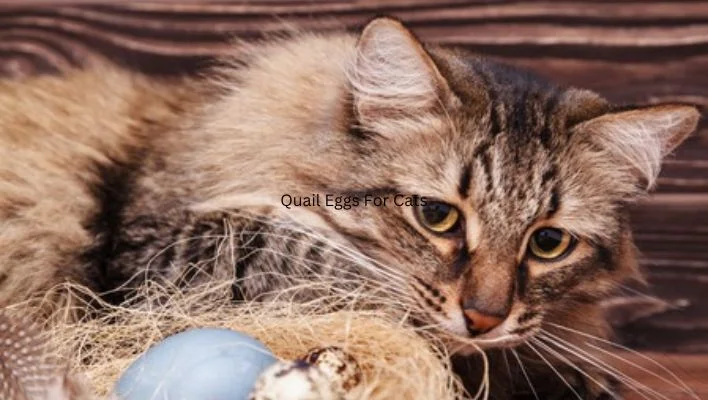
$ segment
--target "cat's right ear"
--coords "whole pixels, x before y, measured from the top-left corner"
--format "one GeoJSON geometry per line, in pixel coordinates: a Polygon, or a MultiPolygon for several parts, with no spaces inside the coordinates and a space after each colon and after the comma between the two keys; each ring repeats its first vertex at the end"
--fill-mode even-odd
{"type": "Polygon", "coordinates": [[[377,132],[377,125],[381,122],[417,116],[436,107],[444,107],[452,97],[452,93],[447,82],[441,74],[432,59],[414,35],[398,21],[390,18],[377,18],[369,23],[364,29],[358,41],[356,60],[350,75],[350,80],[353,92],[354,105],[359,123],[377,132]]]}
{"type": "Polygon", "coordinates": [[[675,104],[665,104],[652,106],[636,107],[632,109],[607,113],[580,124],[575,128],[585,132],[592,141],[614,161],[613,169],[629,171],[640,185],[648,188],[653,185],[658,175],[663,158],[669,154],[695,130],[700,117],[698,110],[694,106],[675,104]]]}

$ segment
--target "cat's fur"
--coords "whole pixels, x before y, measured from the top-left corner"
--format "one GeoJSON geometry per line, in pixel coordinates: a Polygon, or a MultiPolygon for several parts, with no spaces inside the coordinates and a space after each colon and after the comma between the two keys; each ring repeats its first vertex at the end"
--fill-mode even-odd
{"type": "MultiPolygon", "coordinates": [[[[457,50],[423,45],[395,20],[379,19],[369,24],[360,37],[348,34],[303,34],[258,45],[238,62],[216,70],[205,79],[159,80],[105,66],[59,76],[0,83],[0,305],[46,294],[55,284],[71,281],[86,285],[115,303],[146,278],[188,283],[210,278],[239,278],[233,292],[236,299],[265,299],[298,282],[325,282],[318,288],[291,293],[294,299],[320,296],[335,287],[380,289],[405,307],[411,306],[417,323],[434,324],[453,349],[468,354],[475,347],[519,347],[523,357],[536,357],[520,344],[542,329],[576,343],[582,338],[554,326],[558,324],[605,338],[608,330],[596,302],[624,280],[639,275],[627,219],[627,206],[654,183],[663,158],[695,128],[699,113],[691,106],[675,105],[619,109],[590,91],[555,86],[527,74],[457,50]],[[452,238],[433,235],[416,222],[411,207],[355,207],[348,211],[325,207],[282,207],[281,195],[399,193],[443,200],[456,206],[464,216],[464,235],[452,238]],[[546,225],[565,229],[579,239],[575,251],[555,262],[540,262],[527,256],[526,243],[533,230],[546,225]],[[470,338],[462,308],[469,304],[506,319],[495,331],[470,338]]],[[[604,398],[611,382],[599,368],[566,354],[585,369],[590,379],[556,359],[552,360],[584,399],[604,398]]],[[[563,383],[549,384],[553,371],[530,360],[528,373],[544,394],[569,395],[563,383]]],[[[491,380],[496,399],[529,390],[524,380],[501,378],[491,380]]],[[[494,370],[503,353],[490,349],[494,370]]]]}

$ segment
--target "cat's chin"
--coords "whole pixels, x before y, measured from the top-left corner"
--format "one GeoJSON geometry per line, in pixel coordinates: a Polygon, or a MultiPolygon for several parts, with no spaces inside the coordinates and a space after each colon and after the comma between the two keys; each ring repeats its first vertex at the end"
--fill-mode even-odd
{"type": "Polygon", "coordinates": [[[515,335],[511,337],[483,338],[481,336],[477,338],[460,338],[460,340],[452,339],[447,343],[447,347],[452,355],[463,355],[461,356],[477,354],[484,350],[493,349],[515,348],[524,344],[529,339],[531,335],[517,336],[515,335]]]}
{"type": "Polygon", "coordinates": [[[446,345],[451,354],[464,355],[469,355],[478,353],[482,350],[509,348],[514,348],[522,345],[536,334],[541,328],[522,329],[522,333],[510,333],[503,325],[486,333],[475,337],[452,336],[447,338],[446,345]]]}
{"type": "MultiPolygon", "coordinates": [[[[519,309],[498,326],[480,335],[470,336],[466,326],[466,321],[462,318],[456,318],[438,319],[435,330],[450,354],[466,355],[478,353],[482,350],[494,349],[513,348],[520,346],[541,331],[541,325],[542,313],[520,325],[516,322],[519,315],[523,314],[524,310],[519,309]]],[[[412,318],[413,325],[426,326],[423,319],[412,318]]]]}

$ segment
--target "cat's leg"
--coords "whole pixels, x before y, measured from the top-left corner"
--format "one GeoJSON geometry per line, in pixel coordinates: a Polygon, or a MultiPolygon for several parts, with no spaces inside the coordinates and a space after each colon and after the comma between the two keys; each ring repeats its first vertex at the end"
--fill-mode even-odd
{"type": "Polygon", "coordinates": [[[149,280],[185,287],[198,285],[213,280],[224,281],[233,280],[233,296],[235,300],[267,299],[273,296],[284,296],[283,290],[297,286],[303,289],[287,291],[294,301],[310,300],[327,294],[320,292],[332,290],[338,276],[342,276],[341,282],[357,282],[354,278],[357,273],[346,262],[346,258],[337,253],[326,240],[268,215],[233,212],[223,212],[198,214],[183,210],[157,215],[141,215],[125,219],[117,236],[104,245],[111,253],[102,255],[109,259],[106,269],[106,287],[111,293],[110,303],[118,303],[125,297],[126,291],[114,291],[121,287],[129,291],[149,280]],[[332,277],[333,285],[322,284],[327,277],[332,277]]]}
{"type": "Polygon", "coordinates": [[[211,280],[227,280],[244,277],[245,269],[235,261],[247,256],[242,237],[234,237],[234,232],[244,231],[257,232],[259,228],[247,224],[224,213],[194,214],[186,210],[175,210],[163,213],[128,215],[123,216],[120,225],[112,235],[107,234],[93,252],[95,262],[103,263],[105,298],[112,303],[120,303],[131,292],[149,281],[170,286],[183,287],[193,286],[211,280]]]}
{"type": "Polygon", "coordinates": [[[3,198],[0,194],[0,308],[11,306],[27,306],[39,308],[42,315],[48,316],[58,309],[68,306],[76,299],[67,285],[77,284],[92,287],[93,279],[91,271],[87,271],[79,254],[91,241],[91,236],[79,222],[81,217],[77,211],[64,209],[66,205],[52,199],[47,200],[43,199],[33,200],[22,207],[13,205],[3,208],[3,198]]]}

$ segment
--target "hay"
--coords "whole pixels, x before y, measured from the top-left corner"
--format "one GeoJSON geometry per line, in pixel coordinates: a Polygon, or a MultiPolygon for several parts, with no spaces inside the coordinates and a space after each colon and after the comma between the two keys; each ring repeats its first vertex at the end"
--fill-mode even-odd
{"type": "Polygon", "coordinates": [[[124,306],[118,307],[103,304],[100,316],[78,320],[65,317],[73,313],[65,309],[56,315],[50,331],[53,344],[69,359],[71,369],[84,377],[95,394],[101,397],[108,395],[122,372],[144,351],[167,336],[195,327],[224,327],[248,334],[260,340],[282,359],[294,359],[302,356],[313,347],[334,345],[343,347],[357,358],[364,371],[362,398],[379,399],[403,398],[440,400],[460,398],[462,390],[450,371],[449,358],[434,339],[405,324],[402,319],[374,310],[365,311],[348,308],[324,314],[318,304],[299,304],[283,301],[241,304],[237,305],[230,302],[230,285],[215,285],[187,293],[173,292],[154,287],[146,289],[124,306]]]}

